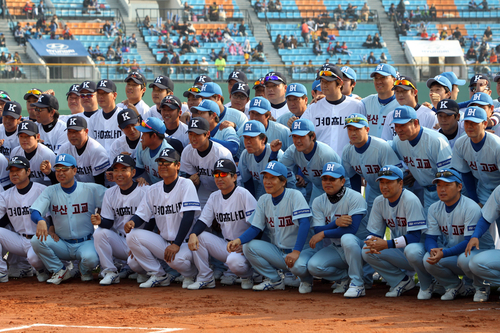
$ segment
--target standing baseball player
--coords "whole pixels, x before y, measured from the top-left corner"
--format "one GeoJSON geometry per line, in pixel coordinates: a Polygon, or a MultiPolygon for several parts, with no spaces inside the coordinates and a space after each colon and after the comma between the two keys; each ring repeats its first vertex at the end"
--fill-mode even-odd
{"type": "Polygon", "coordinates": [[[317,79],[312,83],[311,88],[311,98],[312,96],[311,105],[316,98],[322,95],[321,86],[321,80],[317,79]]]}
{"type": "Polygon", "coordinates": [[[227,108],[232,108],[242,112],[247,115],[249,106],[250,89],[248,85],[248,80],[246,75],[243,71],[239,70],[235,70],[229,74],[227,82],[228,82],[228,92],[230,97],[230,101],[224,105],[227,108]],[[238,93],[243,93],[242,95],[232,96],[238,93]],[[238,82],[241,85],[237,85],[238,82]],[[242,98],[236,98],[240,96],[242,98]]]}
{"type": "Polygon", "coordinates": [[[285,76],[279,72],[270,72],[266,74],[264,79],[265,93],[265,97],[270,103],[271,109],[270,107],[271,116],[273,120],[277,119],[281,116],[289,111],[287,105],[285,96],[287,88],[287,82],[285,76]]]}
{"type": "Polygon", "coordinates": [[[35,108],[32,104],[37,102],[39,97],[42,95],[43,91],[39,89],[35,88],[31,88],[33,89],[28,90],[23,97],[23,98],[26,102],[26,107],[28,114],[28,119],[34,122],[38,121],[37,120],[36,111],[35,113],[35,108]]]}
{"type": "MultiPolygon", "coordinates": [[[[0,90],[0,111],[3,111],[5,104],[6,103],[12,100],[7,92],[3,90],[0,90]]],[[[1,120],[0,123],[1,125],[1,120]]]]}
{"type": "Polygon", "coordinates": [[[158,76],[150,85],[149,83],[149,88],[152,88],[151,94],[154,105],[150,108],[149,112],[149,116],[154,117],[161,119],[161,103],[163,99],[167,96],[174,94],[174,84],[172,80],[168,77],[164,76],[158,76]]]}
{"type": "Polygon", "coordinates": [[[144,119],[149,118],[149,112],[150,108],[142,99],[145,93],[146,89],[147,81],[144,75],[138,72],[131,72],[124,80],[126,83],[125,93],[126,92],[127,99],[117,105],[119,108],[124,109],[128,108],[135,111],[144,119]]]}
{"type": "Polygon", "coordinates": [[[206,83],[210,82],[214,82],[213,81],[208,75],[200,75],[196,77],[193,83],[193,86],[197,86],[201,87],[202,86],[206,83]]]}
{"type": "Polygon", "coordinates": [[[19,140],[17,134],[18,126],[22,120],[22,109],[21,105],[17,102],[13,101],[9,101],[5,103],[4,108],[2,112],[2,124],[0,124],[0,153],[4,155],[6,158],[10,158],[10,156],[12,149],[19,146],[19,140]]]}
{"type": "Polygon", "coordinates": [[[81,100],[81,104],[84,110],[84,117],[89,118],[97,112],[98,108],[98,104],[96,94],[96,90],[97,86],[95,82],[91,81],[83,81],[80,85],[79,91],[78,92],[81,100]]]}
{"type": "Polygon", "coordinates": [[[429,89],[429,97],[433,106],[432,110],[435,111],[437,110],[438,104],[442,99],[447,99],[451,98],[452,85],[450,81],[445,77],[441,75],[438,75],[433,78],[427,80],[426,84],[429,89]]]}
{"type": "Polygon", "coordinates": [[[113,142],[109,151],[109,160],[114,160],[115,157],[120,154],[125,153],[129,154],[136,161],[136,148],[140,142],[141,136],[141,132],[137,130],[136,126],[140,126],[140,119],[138,115],[133,110],[129,109],[124,109],[119,112],[117,116],[117,120],[119,128],[121,129],[124,135],[118,139],[113,142]]]}
{"type": "Polygon", "coordinates": [[[353,94],[354,89],[356,85],[357,75],[355,71],[351,68],[347,66],[342,66],[340,69],[343,74],[342,79],[344,83],[343,85],[342,94],[346,96],[361,100],[361,99],[357,94],[353,94]]]}
{"type": "Polygon", "coordinates": [[[189,111],[191,107],[199,105],[200,104],[202,100],[201,96],[197,95],[201,92],[201,87],[196,85],[191,87],[186,90],[188,91],[183,92],[183,97],[187,98],[187,107],[189,111]]]}
{"type": "Polygon", "coordinates": [[[186,147],[189,143],[189,138],[187,132],[187,125],[180,121],[180,116],[182,112],[182,103],[176,96],[172,95],[168,95],[162,100],[160,104],[160,108],[161,116],[166,128],[166,134],[170,137],[174,138],[178,140],[182,143],[183,147],[186,147]]]}
{"type": "Polygon", "coordinates": [[[57,155],[61,145],[68,142],[68,139],[65,132],[66,125],[63,121],[59,120],[59,104],[55,96],[48,94],[42,94],[39,98],[37,102],[33,104],[36,113],[40,136],[40,140],[57,155]]]}
{"type": "Polygon", "coordinates": [[[56,176],[59,184],[47,187],[30,207],[32,221],[37,223],[36,236],[31,239],[33,249],[49,271],[53,273],[51,278],[46,282],[54,284],[59,284],[70,277],[70,272],[61,260],[80,260],[79,267],[82,281],[93,281],[92,271],[99,264],[99,259],[94,247],[93,235],[94,227],[91,222],[92,212],[101,207],[102,201],[106,188],[98,184],[78,182],[75,179],[77,168],[76,160],[69,154],[59,154],[55,163],[56,176]],[[51,216],[53,225],[49,227],[43,217],[49,211],[51,216]]]}
{"type": "Polygon", "coordinates": [[[82,106],[79,92],[80,86],[79,84],[74,84],[70,86],[69,90],[66,94],[67,98],[67,105],[71,113],[70,115],[60,115],[59,118],[61,121],[66,122],[72,115],[84,116],[83,112],[84,112],[83,106],[82,106]]]}
{"type": "Polygon", "coordinates": [[[305,86],[299,83],[292,83],[287,86],[285,97],[289,111],[278,118],[276,121],[281,124],[291,129],[293,121],[297,120],[303,115],[307,108],[308,103],[307,90],[305,86]]]}
{"type": "MultiPolygon", "coordinates": [[[[257,80],[256,80],[252,88],[254,91],[255,89],[254,96],[255,97],[264,97],[265,99],[265,88],[264,81],[265,77],[261,77],[257,80]]],[[[246,113],[246,114],[248,118],[248,113],[246,113]]]]}
{"type": "Polygon", "coordinates": [[[438,122],[440,127],[437,131],[442,134],[447,138],[452,150],[458,138],[465,134],[464,126],[462,121],[460,121],[460,109],[458,104],[454,100],[450,99],[442,99],[437,105],[436,111],[438,122]]]}
{"type": "Polygon", "coordinates": [[[458,78],[454,72],[443,72],[441,75],[445,77],[449,80],[452,85],[451,95],[450,99],[456,101],[458,97],[459,90],[458,86],[463,86],[466,82],[467,81],[463,80],[458,79],[458,78]]]}

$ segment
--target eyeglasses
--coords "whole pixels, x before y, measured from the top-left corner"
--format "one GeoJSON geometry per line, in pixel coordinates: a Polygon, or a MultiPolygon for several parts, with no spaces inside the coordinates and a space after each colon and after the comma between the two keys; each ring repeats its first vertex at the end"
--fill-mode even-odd
{"type": "Polygon", "coordinates": [[[409,86],[416,90],[418,89],[408,80],[396,80],[394,84],[394,86],[402,85],[405,86],[409,86]]]}
{"type": "Polygon", "coordinates": [[[91,98],[95,95],[92,93],[81,93],[80,96],[80,98],[91,98]]]}
{"type": "Polygon", "coordinates": [[[69,170],[70,168],[71,170],[71,167],[65,166],[61,167],[56,167],[54,168],[56,172],[60,171],[65,172],[69,170]]]}
{"type": "Polygon", "coordinates": [[[320,71],[319,74],[320,78],[321,76],[334,77],[338,79],[338,80],[343,81],[341,77],[338,76],[338,75],[331,71],[320,71]]]}
{"type": "Polygon", "coordinates": [[[0,93],[0,98],[3,99],[7,99],[5,100],[11,101],[10,97],[6,94],[2,93],[1,95],[0,93]]]}
{"type": "Polygon", "coordinates": [[[193,92],[198,93],[202,90],[198,87],[190,87],[188,90],[188,92],[193,92]]]}
{"type": "Polygon", "coordinates": [[[271,76],[266,76],[264,80],[266,82],[271,81],[269,80],[275,81],[279,81],[283,83],[284,83],[283,79],[281,77],[274,75],[269,75],[271,76]]]}
{"type": "Polygon", "coordinates": [[[226,172],[218,172],[213,174],[214,178],[222,178],[220,177],[224,178],[230,175],[232,173],[226,172]]]}
{"type": "Polygon", "coordinates": [[[455,175],[450,171],[440,171],[442,172],[437,172],[435,175],[436,178],[440,178],[442,177],[447,178],[452,177],[456,177],[456,175],[455,175]]]}
{"type": "Polygon", "coordinates": [[[158,161],[158,165],[161,166],[168,166],[172,164],[176,163],[176,162],[161,160],[162,161],[158,161]]]}
{"type": "Polygon", "coordinates": [[[399,175],[394,172],[395,171],[389,170],[382,170],[378,172],[378,176],[380,177],[383,176],[397,176],[399,179],[399,175]]]}
{"type": "Polygon", "coordinates": [[[358,117],[354,117],[352,118],[346,118],[345,121],[346,124],[354,123],[367,122],[367,120],[366,118],[358,117]]]}
{"type": "Polygon", "coordinates": [[[40,113],[44,111],[48,111],[48,108],[35,108],[35,111],[40,113]]]}
{"type": "Polygon", "coordinates": [[[40,95],[43,93],[40,90],[36,89],[32,89],[28,91],[27,92],[26,94],[40,95]]]}
{"type": "Polygon", "coordinates": [[[241,93],[234,93],[236,94],[232,94],[231,97],[232,98],[239,100],[244,100],[248,98],[248,97],[241,93]]]}

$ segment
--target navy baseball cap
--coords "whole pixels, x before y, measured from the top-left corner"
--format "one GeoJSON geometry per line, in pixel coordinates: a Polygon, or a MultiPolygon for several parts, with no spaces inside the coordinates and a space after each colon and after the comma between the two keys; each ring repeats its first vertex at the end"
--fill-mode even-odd
{"type": "Polygon", "coordinates": [[[265,134],[265,129],[264,125],[260,122],[255,120],[250,120],[244,124],[244,129],[242,135],[245,136],[255,137],[261,134],[265,134]]]}
{"type": "Polygon", "coordinates": [[[117,91],[117,89],[116,85],[112,80],[104,79],[100,81],[99,81],[97,85],[97,89],[95,90],[101,90],[108,93],[115,92],[117,91]]]}
{"type": "Polygon", "coordinates": [[[12,101],[11,100],[10,96],[6,91],[0,90],[0,91],[0,100],[4,102],[12,101]]]}
{"type": "Polygon", "coordinates": [[[43,92],[41,89],[36,88],[32,88],[24,95],[23,99],[26,100],[31,96],[38,98],[43,92]]]}
{"type": "Polygon", "coordinates": [[[131,124],[136,125],[139,121],[139,117],[136,112],[132,110],[127,108],[120,111],[117,115],[118,125],[120,129],[124,129],[126,127],[131,124]]]}
{"type": "Polygon", "coordinates": [[[353,126],[357,128],[369,127],[369,124],[367,119],[364,115],[360,114],[354,113],[345,118],[345,124],[344,128],[348,126],[353,126]]]}
{"type": "Polygon", "coordinates": [[[345,77],[350,78],[348,79],[354,80],[355,83],[357,79],[357,75],[355,71],[351,68],[347,66],[343,66],[342,68],[341,66],[341,71],[345,77]]]}
{"type": "Polygon", "coordinates": [[[233,161],[232,161],[228,159],[220,159],[216,161],[214,165],[214,174],[215,172],[215,171],[226,172],[233,173],[231,174],[236,174],[237,172],[236,166],[233,161]]]}
{"type": "Polygon", "coordinates": [[[13,101],[7,101],[3,107],[2,116],[11,116],[16,119],[20,119],[22,111],[22,107],[19,102],[13,101]]]}
{"type": "Polygon", "coordinates": [[[475,86],[479,80],[483,79],[488,81],[488,86],[490,86],[490,78],[485,74],[474,74],[470,79],[469,87],[475,86]]]}
{"type": "Polygon", "coordinates": [[[30,136],[34,136],[38,134],[39,132],[38,126],[34,122],[29,120],[26,120],[19,123],[18,128],[18,135],[22,133],[26,134],[30,136]]]}
{"type": "Polygon", "coordinates": [[[144,133],[153,132],[161,135],[165,135],[166,128],[165,125],[162,120],[159,119],[155,117],[150,117],[145,120],[142,121],[141,125],[135,126],[135,128],[139,131],[144,133]]]}
{"type": "Polygon", "coordinates": [[[458,79],[458,78],[454,72],[445,72],[441,74],[441,75],[446,77],[451,83],[453,85],[463,85],[467,82],[464,80],[458,79]]]}
{"type": "Polygon", "coordinates": [[[234,84],[231,90],[231,95],[235,94],[236,93],[241,93],[248,97],[250,96],[250,90],[249,85],[243,82],[238,82],[234,84]]]}
{"type": "Polygon", "coordinates": [[[463,120],[466,121],[466,120],[471,121],[475,123],[481,123],[487,121],[487,115],[485,110],[480,107],[470,106],[472,107],[467,107],[467,108],[464,113],[464,117],[463,120]]]}
{"type": "Polygon", "coordinates": [[[54,166],[57,165],[62,165],[70,167],[70,166],[77,167],[77,162],[75,158],[72,155],[68,154],[59,154],[58,156],[57,154],[56,160],[54,164],[54,166]]]}
{"type": "Polygon", "coordinates": [[[127,81],[132,80],[136,83],[143,86],[144,87],[146,87],[147,81],[144,75],[138,72],[132,72],[128,74],[128,75],[124,80],[124,82],[129,82],[127,81]]]}
{"type": "Polygon", "coordinates": [[[43,95],[39,96],[38,100],[36,103],[32,103],[31,106],[33,106],[41,108],[51,108],[57,110],[59,110],[59,105],[58,101],[56,97],[50,94],[41,94],[43,95]]]}
{"type": "Polygon", "coordinates": [[[153,83],[149,84],[149,88],[153,88],[155,86],[163,90],[169,90],[173,92],[174,90],[174,83],[169,77],[163,76],[160,76],[156,77],[153,83]]]}
{"type": "Polygon", "coordinates": [[[223,96],[222,90],[218,84],[214,82],[210,82],[203,84],[203,85],[200,90],[200,91],[197,95],[205,98],[210,97],[214,95],[218,95],[223,96]]]}
{"type": "Polygon", "coordinates": [[[399,106],[401,107],[397,107],[394,111],[393,119],[391,123],[392,124],[405,124],[409,122],[409,121],[413,119],[417,119],[417,115],[415,109],[409,106],[399,106]]]}
{"type": "Polygon", "coordinates": [[[30,168],[30,163],[28,159],[26,157],[22,156],[13,156],[9,161],[6,170],[10,170],[11,167],[15,167],[21,169],[21,168],[28,169],[30,168]]]}
{"type": "Polygon", "coordinates": [[[341,70],[336,66],[332,64],[324,64],[320,70],[319,69],[318,75],[319,79],[324,79],[328,81],[333,81],[338,80],[343,81],[343,74],[341,70]]]}
{"type": "Polygon", "coordinates": [[[194,81],[193,85],[202,85],[209,82],[213,82],[213,81],[209,76],[205,75],[201,75],[197,77],[196,77],[194,81]]]}
{"type": "Polygon", "coordinates": [[[84,81],[80,84],[79,93],[83,92],[82,91],[82,90],[86,90],[92,93],[96,91],[97,87],[96,83],[92,81],[84,81]]]}
{"type": "Polygon", "coordinates": [[[237,82],[241,82],[248,83],[248,81],[247,77],[245,73],[239,70],[234,70],[234,71],[230,73],[226,82],[228,82],[231,80],[236,80],[237,82]]]}
{"type": "Polygon", "coordinates": [[[467,105],[469,106],[473,104],[486,105],[494,105],[491,96],[483,92],[476,92],[472,97],[469,104],[467,105]]]}
{"type": "Polygon", "coordinates": [[[200,92],[201,91],[200,86],[196,85],[191,87],[186,91],[182,93],[185,98],[188,98],[190,94],[191,95],[197,96],[200,92]]]}
{"type": "Polygon", "coordinates": [[[163,98],[160,105],[160,108],[164,106],[167,106],[172,109],[177,109],[181,110],[182,106],[182,104],[179,98],[173,95],[168,95],[163,98]]]}
{"type": "Polygon", "coordinates": [[[315,127],[313,123],[310,120],[306,119],[298,119],[293,122],[292,127],[291,135],[305,136],[309,134],[311,132],[315,132],[315,127]]]}
{"type": "Polygon", "coordinates": [[[264,87],[264,83],[265,77],[260,77],[254,84],[253,88],[251,89],[255,89],[259,87],[264,87]]]}
{"type": "Polygon", "coordinates": [[[393,76],[394,78],[398,78],[398,75],[396,69],[392,66],[388,64],[379,64],[374,71],[370,75],[371,78],[373,78],[376,73],[377,73],[384,76],[393,76]]]}
{"type": "Polygon", "coordinates": [[[451,82],[444,76],[442,75],[438,75],[433,78],[428,79],[426,83],[428,88],[431,88],[431,85],[435,82],[444,87],[448,88],[449,91],[453,90],[451,82]]]}
{"type": "Polygon", "coordinates": [[[264,170],[260,172],[260,174],[267,173],[268,173],[274,176],[283,176],[286,178],[288,174],[288,171],[286,167],[281,163],[276,161],[271,161],[273,162],[269,162],[264,170]]]}
{"type": "Polygon", "coordinates": [[[392,89],[393,91],[397,87],[403,88],[405,90],[409,90],[413,89],[417,90],[417,85],[415,81],[412,77],[408,76],[401,76],[395,83],[395,84],[392,89]],[[404,82],[407,81],[409,82],[404,82]]]}
{"type": "Polygon", "coordinates": [[[378,178],[375,180],[378,181],[381,179],[396,180],[402,180],[403,178],[403,173],[400,168],[397,167],[393,165],[385,165],[378,173],[378,178]]]}
{"type": "Polygon", "coordinates": [[[497,73],[494,78],[494,80],[493,78],[494,82],[498,82],[499,79],[500,81],[500,73],[497,73]]]}
{"type": "Polygon", "coordinates": [[[305,86],[299,83],[292,83],[287,86],[285,97],[292,96],[300,97],[307,96],[307,90],[305,86]]]}
{"type": "Polygon", "coordinates": [[[315,80],[312,84],[312,90],[315,91],[321,91],[321,84],[320,86],[321,81],[319,79],[315,80]]]}
{"type": "Polygon", "coordinates": [[[281,84],[287,84],[286,78],[282,73],[278,72],[268,72],[264,78],[264,84],[270,82],[268,83],[281,84]]]}
{"type": "Polygon", "coordinates": [[[160,160],[164,160],[168,162],[180,162],[181,157],[177,151],[175,149],[171,148],[164,148],[161,152],[159,156],[155,161],[156,162],[158,162],[160,160]]]}
{"type": "Polygon", "coordinates": [[[253,98],[250,102],[249,108],[249,112],[251,111],[255,111],[261,114],[265,114],[271,110],[271,106],[270,102],[266,99],[260,96],[253,98]]]}
{"type": "Polygon", "coordinates": [[[448,115],[455,115],[459,114],[459,110],[460,108],[457,102],[451,99],[443,99],[438,103],[438,107],[437,108],[436,113],[444,113],[448,115]]]}
{"type": "Polygon", "coordinates": [[[210,127],[208,122],[205,118],[199,117],[195,117],[190,119],[187,132],[193,132],[196,134],[205,134],[205,133],[210,131],[210,127]]]}
{"type": "Polygon", "coordinates": [[[87,122],[85,118],[86,117],[76,116],[72,116],[74,117],[70,117],[67,121],[67,126],[65,130],[70,130],[68,129],[79,131],[83,129],[87,129],[87,122]]]}
{"type": "Polygon", "coordinates": [[[124,154],[120,154],[115,157],[111,166],[111,170],[112,169],[116,166],[115,165],[119,164],[123,165],[127,167],[135,168],[136,164],[134,160],[130,155],[124,154]]]}
{"type": "Polygon", "coordinates": [[[205,99],[201,101],[201,102],[198,106],[194,106],[190,108],[191,111],[195,110],[203,112],[207,112],[211,111],[217,114],[217,116],[220,116],[220,109],[218,104],[211,100],[205,99]]]}
{"type": "Polygon", "coordinates": [[[79,89],[80,91],[80,85],[78,84],[75,84],[71,85],[67,93],[66,92],[66,96],[69,96],[71,94],[77,94],[75,95],[80,96],[79,89]]]}
{"type": "Polygon", "coordinates": [[[449,183],[453,182],[457,182],[461,184],[462,184],[462,178],[460,173],[453,169],[441,169],[436,173],[435,177],[432,182],[434,185],[439,180],[449,183]]]}
{"type": "Polygon", "coordinates": [[[330,176],[334,178],[339,178],[344,177],[345,179],[345,171],[344,167],[340,164],[335,162],[328,162],[323,166],[321,177],[326,176],[330,176]]]}

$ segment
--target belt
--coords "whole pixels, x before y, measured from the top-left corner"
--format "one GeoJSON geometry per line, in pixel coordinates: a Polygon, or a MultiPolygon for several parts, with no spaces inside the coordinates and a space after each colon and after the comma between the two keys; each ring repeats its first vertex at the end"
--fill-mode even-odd
{"type": "Polygon", "coordinates": [[[27,239],[32,239],[34,236],[35,235],[21,234],[22,233],[18,234],[27,239]]]}
{"type": "Polygon", "coordinates": [[[430,192],[435,192],[437,190],[436,185],[432,185],[428,186],[423,187],[428,190],[430,192]]]}
{"type": "Polygon", "coordinates": [[[72,244],[81,243],[85,241],[90,240],[92,238],[92,234],[90,234],[85,237],[77,239],[62,239],[66,242],[72,244]]]}
{"type": "Polygon", "coordinates": [[[285,254],[288,254],[294,251],[292,250],[294,249],[287,249],[277,248],[285,254]]]}

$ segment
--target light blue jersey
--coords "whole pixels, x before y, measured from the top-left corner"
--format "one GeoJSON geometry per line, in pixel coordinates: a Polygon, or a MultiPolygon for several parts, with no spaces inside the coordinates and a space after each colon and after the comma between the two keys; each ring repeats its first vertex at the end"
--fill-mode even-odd
{"type": "Polygon", "coordinates": [[[246,115],[242,112],[233,108],[224,107],[224,110],[219,118],[221,123],[222,122],[226,120],[227,120],[236,124],[237,128],[237,130],[243,127],[243,126],[248,120],[246,115]]]}
{"type": "Polygon", "coordinates": [[[287,127],[289,127],[288,125],[288,121],[290,118],[295,116],[292,112],[288,112],[277,118],[276,122],[281,124],[287,127]]]}
{"type": "MultiPolygon", "coordinates": [[[[293,144],[292,138],[291,137],[291,133],[289,128],[273,121],[269,121],[265,133],[269,143],[276,139],[280,140],[282,143],[282,150],[285,151],[289,146],[293,144]]],[[[239,152],[237,156],[241,156],[242,151],[245,149],[243,136],[244,128],[242,127],[238,130],[237,134],[239,138],[240,142],[239,152]]]]}
{"type": "Polygon", "coordinates": [[[163,181],[158,172],[158,165],[155,160],[159,157],[162,150],[166,148],[170,148],[173,149],[169,143],[165,140],[163,140],[160,147],[157,149],[157,153],[153,156],[151,156],[151,151],[149,148],[143,149],[142,144],[139,143],[136,148],[136,167],[141,169],[145,169],[146,174],[147,173],[152,184],[163,181]]]}
{"type": "Polygon", "coordinates": [[[392,111],[396,108],[400,106],[396,99],[394,99],[386,105],[381,104],[378,98],[378,94],[373,94],[366,97],[361,100],[365,108],[368,121],[370,125],[370,134],[371,136],[380,138],[381,136],[387,114],[392,111]]]}

